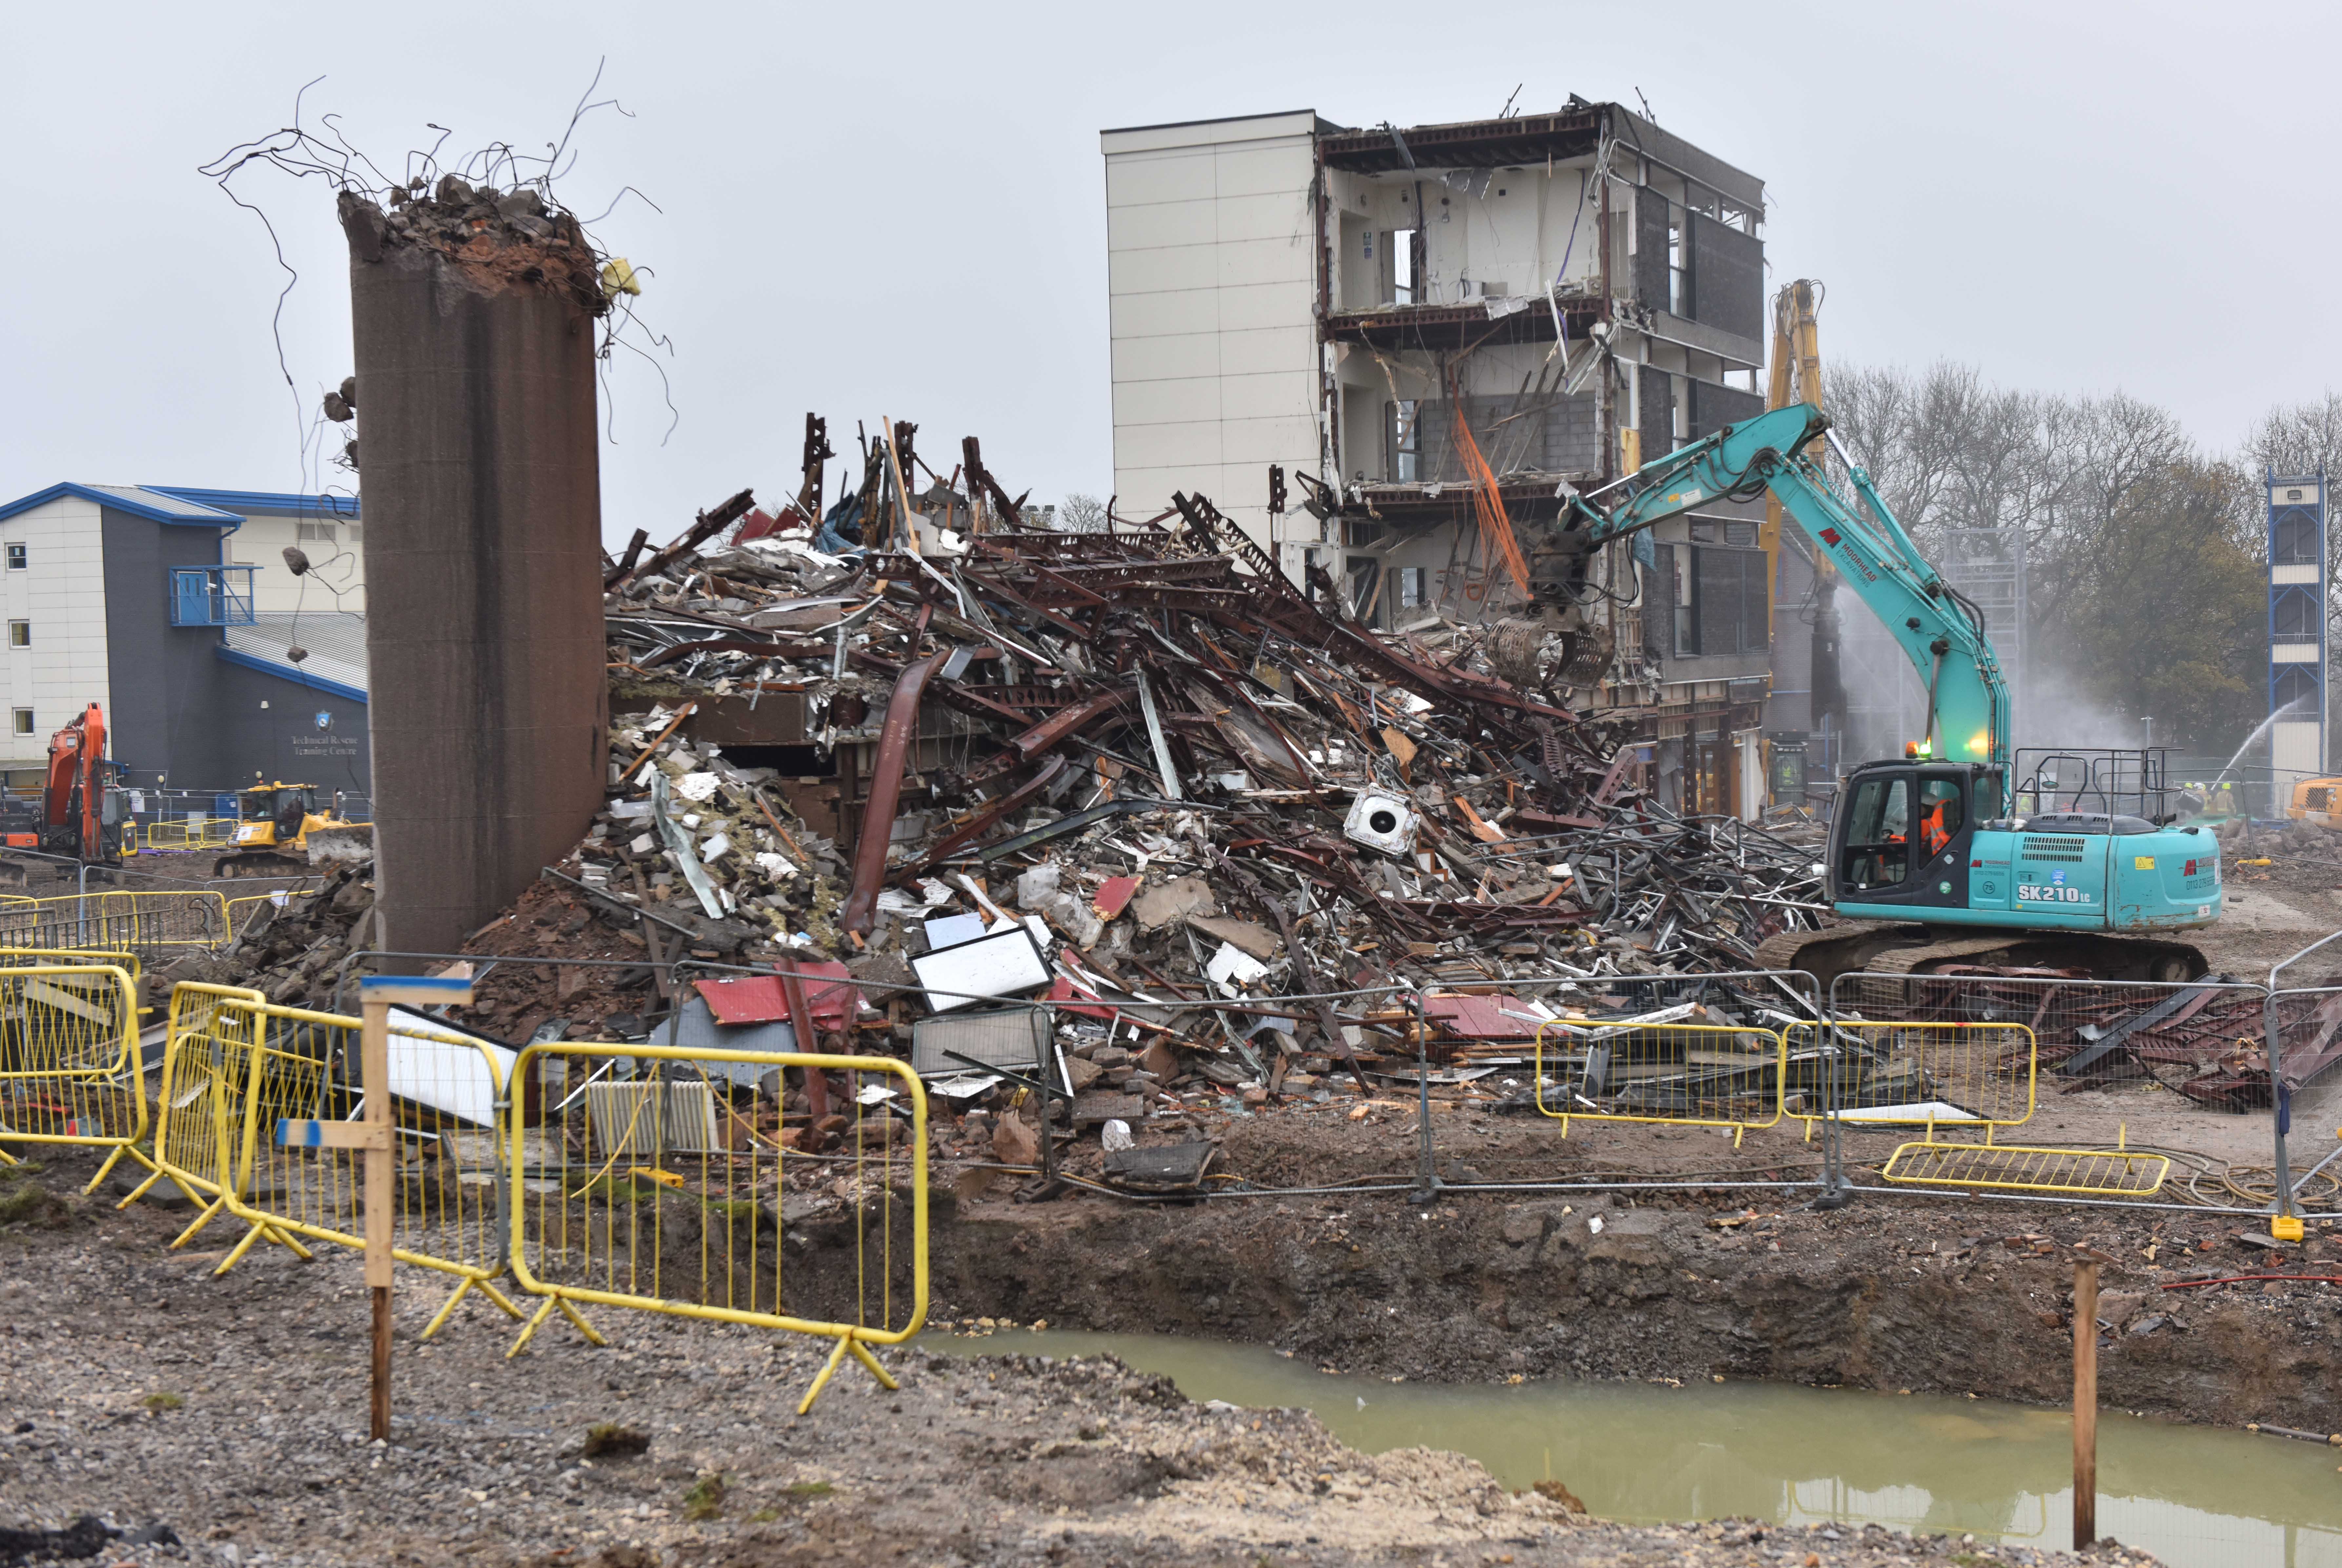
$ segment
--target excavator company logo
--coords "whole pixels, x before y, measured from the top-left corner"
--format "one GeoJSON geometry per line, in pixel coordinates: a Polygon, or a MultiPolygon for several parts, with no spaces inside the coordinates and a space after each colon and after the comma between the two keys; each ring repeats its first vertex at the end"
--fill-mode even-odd
{"type": "Polygon", "coordinates": [[[1826,528],[1821,531],[1820,537],[1825,544],[1833,546],[1838,545],[1840,539],[1840,534],[1835,529],[1826,528]]]}

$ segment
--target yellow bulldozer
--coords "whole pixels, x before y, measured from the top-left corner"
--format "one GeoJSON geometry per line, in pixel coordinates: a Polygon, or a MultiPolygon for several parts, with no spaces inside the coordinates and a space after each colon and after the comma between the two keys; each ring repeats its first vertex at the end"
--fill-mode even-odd
{"type": "Polygon", "coordinates": [[[255,785],[239,794],[238,824],[230,841],[231,850],[217,862],[216,875],[225,878],[298,875],[311,869],[314,851],[331,851],[333,859],[365,859],[371,855],[371,824],[350,823],[335,815],[330,803],[321,814],[316,805],[316,785],[279,782],[255,785]]]}
{"type": "Polygon", "coordinates": [[[2327,776],[2299,781],[2295,785],[2285,813],[2287,818],[2330,829],[2342,828],[2342,777],[2327,776]]]}

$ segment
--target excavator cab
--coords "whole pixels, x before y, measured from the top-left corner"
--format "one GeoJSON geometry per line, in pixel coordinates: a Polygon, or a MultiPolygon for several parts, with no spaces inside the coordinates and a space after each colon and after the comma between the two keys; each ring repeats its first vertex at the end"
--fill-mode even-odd
{"type": "Polygon", "coordinates": [[[305,818],[315,811],[315,786],[274,784],[245,790],[239,799],[239,826],[234,840],[239,845],[265,845],[291,842],[301,834],[305,818]]]}
{"type": "Polygon", "coordinates": [[[1839,902],[1916,908],[1967,907],[1971,842],[1977,824],[2001,815],[2006,774],[1998,765],[1908,759],[1865,764],[1847,781],[1832,844],[1833,896],[1839,902]]]}

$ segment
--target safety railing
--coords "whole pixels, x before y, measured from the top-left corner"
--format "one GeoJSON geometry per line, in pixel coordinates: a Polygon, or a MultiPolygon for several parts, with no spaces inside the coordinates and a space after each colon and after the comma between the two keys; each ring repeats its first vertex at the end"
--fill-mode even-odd
{"type": "Polygon", "coordinates": [[[234,818],[205,817],[163,820],[132,824],[132,833],[125,835],[129,846],[138,853],[185,853],[225,844],[231,840],[237,824],[234,818]]]}
{"type": "Polygon", "coordinates": [[[870,1347],[901,1343],[919,1332],[928,1303],[926,1093],[908,1065],[889,1058],[566,1042],[528,1045],[514,1069],[508,1137],[513,1271],[523,1290],[544,1299],[511,1350],[516,1354],[556,1309],[599,1343],[580,1306],[606,1306],[744,1323],[835,1339],[836,1348],[804,1398],[805,1411],[849,1353],[894,1387],[870,1347]],[[829,1115],[788,1108],[790,1078],[806,1103],[808,1075],[818,1076],[829,1115]]]}
{"type": "MultiPolygon", "coordinates": [[[[13,964],[0,969],[0,1139],[23,1143],[74,1144],[107,1149],[105,1159],[85,1190],[94,1191],[125,1156],[141,1164],[152,1164],[138,1146],[148,1132],[149,1114],[136,1017],[135,985],[129,973],[115,964],[13,964]]],[[[0,1164],[15,1164],[14,1157],[0,1151],[0,1164]]]]}
{"type": "Polygon", "coordinates": [[[0,947],[0,969],[36,968],[45,966],[111,966],[124,969],[135,984],[142,976],[142,963],[136,953],[90,948],[38,948],[0,947]]]}
{"type": "Polygon", "coordinates": [[[0,945],[28,947],[101,947],[138,952],[151,962],[188,949],[213,949],[228,940],[229,918],[225,896],[211,891],[149,891],[116,889],[44,897],[10,896],[0,900],[0,945]]]}
{"type": "MultiPolygon", "coordinates": [[[[164,1060],[157,1086],[151,1174],[116,1205],[126,1209],[161,1180],[167,1179],[201,1207],[198,1226],[214,1217],[224,1185],[232,1128],[241,1129],[244,1077],[235,1068],[248,1063],[255,1016],[248,1006],[228,1014],[228,1004],[265,1004],[265,996],[253,989],[183,982],[174,987],[170,999],[164,1060]]],[[[182,1243],[194,1233],[191,1228],[174,1245],[182,1243]]]]}
{"type": "MultiPolygon", "coordinates": [[[[181,1247],[222,1214],[244,1221],[247,1228],[215,1272],[224,1274],[264,1240],[309,1257],[308,1241],[363,1249],[363,1154],[354,1148],[305,1146],[279,1140],[282,1122],[352,1122],[361,1119],[356,1018],[274,1005],[249,990],[186,984],[175,988],[163,1093],[167,1106],[156,1136],[160,1169],[205,1199],[205,1208],[171,1245],[181,1247]]],[[[516,1320],[523,1314],[494,1283],[505,1273],[504,1199],[498,1126],[511,1052],[485,1040],[435,1028],[415,1015],[395,1014],[390,1037],[388,1089],[395,1123],[394,1259],[452,1276],[459,1282],[424,1332],[435,1334],[466,1294],[476,1289],[516,1320]]]]}
{"type": "Polygon", "coordinates": [[[1833,1007],[1841,1017],[1951,1024],[2015,1024],[2032,1031],[2040,1070],[2060,1084],[2155,1081],[2203,1107],[2246,1112],[2268,1105],[2262,1046],[2264,987],[2219,980],[2182,983],[2126,982],[2053,976],[1848,974],[1833,985],[1833,1007]]]}
{"type": "Polygon", "coordinates": [[[1560,1020],[1539,1024],[1536,1040],[1536,1109],[1561,1123],[1565,1136],[1571,1120],[1666,1123],[1729,1129],[1736,1147],[1747,1132],[1770,1127],[1781,1120],[1787,1054],[1781,1032],[1756,1027],[1696,1024],[1667,1018],[1663,1014],[1647,1018],[1609,1022],[1560,1020]]]}
{"type": "Polygon", "coordinates": [[[1815,1124],[1830,1114],[1846,1124],[2008,1128],[2027,1122],[2034,1111],[2036,1068],[2033,1034],[2025,1024],[1870,1021],[1841,1014],[1835,1023],[1797,1024],[1786,1031],[1792,1103],[1787,1114],[1806,1122],[1810,1138],[1815,1124]]]}

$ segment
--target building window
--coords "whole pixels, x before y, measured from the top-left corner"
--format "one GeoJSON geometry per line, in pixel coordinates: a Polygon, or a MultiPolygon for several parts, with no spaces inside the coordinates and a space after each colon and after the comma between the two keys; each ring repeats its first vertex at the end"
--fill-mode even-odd
{"type": "MultiPolygon", "coordinates": [[[[2318,560],[2317,525],[2314,517],[2299,514],[2280,516],[2275,529],[2272,554],[2273,564],[2316,564],[2318,560]]],[[[10,565],[16,565],[15,553],[20,547],[11,545],[10,565]]]]}
{"type": "Polygon", "coordinates": [[[1693,577],[1689,568],[1691,552],[1688,546],[1659,545],[1659,567],[1672,609],[1671,653],[1678,656],[1694,656],[1700,652],[1693,592],[1693,577]]]}
{"type": "Polygon", "coordinates": [[[31,644],[30,624],[28,620],[10,620],[7,624],[9,647],[17,649],[29,648],[31,644]]]}
{"type": "Polygon", "coordinates": [[[33,735],[35,732],[34,710],[28,707],[19,707],[13,710],[13,733],[19,735],[33,735]]]}
{"type": "Polygon", "coordinates": [[[8,570],[18,571],[27,569],[27,545],[22,543],[11,543],[6,544],[6,566],[8,570]]]}
{"type": "Polygon", "coordinates": [[[336,540],[334,524],[303,521],[297,524],[297,539],[302,542],[312,542],[333,545],[336,540]]]}
{"type": "Polygon", "coordinates": [[[1688,219],[1685,208],[1669,203],[1666,238],[1666,256],[1668,277],[1668,309],[1676,315],[1688,319],[1692,315],[1692,281],[1688,246],[1688,219]]]}
{"type": "Polygon", "coordinates": [[[1422,608],[1426,601],[1427,569],[1421,567],[1397,567],[1398,607],[1402,610],[1414,610],[1422,608]]]}
{"type": "Polygon", "coordinates": [[[1401,400],[1386,404],[1389,449],[1386,474],[1390,482],[1416,483],[1420,478],[1419,459],[1421,445],[1418,420],[1419,404],[1414,400],[1401,400]]]}

